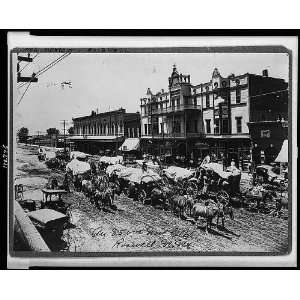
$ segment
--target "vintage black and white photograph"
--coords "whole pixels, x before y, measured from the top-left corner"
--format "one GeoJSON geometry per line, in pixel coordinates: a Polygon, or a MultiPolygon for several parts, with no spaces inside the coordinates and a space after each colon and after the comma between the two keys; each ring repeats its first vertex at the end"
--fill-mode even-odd
{"type": "Polygon", "coordinates": [[[274,50],[257,47],[254,51],[231,48],[167,49],[109,48],[82,49],[16,48],[10,52],[11,68],[12,167],[11,186],[13,194],[11,249],[16,256],[48,253],[52,255],[104,255],[108,253],[130,254],[207,255],[287,255],[291,249],[292,198],[290,191],[290,122],[292,104],[291,89],[291,53],[287,48],[274,46],[274,50]]]}

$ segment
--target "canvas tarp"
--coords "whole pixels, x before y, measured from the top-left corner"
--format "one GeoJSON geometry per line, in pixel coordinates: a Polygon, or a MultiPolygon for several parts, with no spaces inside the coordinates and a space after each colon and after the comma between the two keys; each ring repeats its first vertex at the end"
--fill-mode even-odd
{"type": "Polygon", "coordinates": [[[80,161],[76,159],[74,159],[66,165],[66,170],[67,172],[70,171],[74,174],[73,175],[83,174],[89,171],[90,171],[90,164],[85,162],[80,161]]]}
{"type": "Polygon", "coordinates": [[[279,162],[286,163],[288,162],[288,140],[284,140],[283,144],[279,153],[276,159],[275,158],[275,162],[279,162]]]}
{"type": "Polygon", "coordinates": [[[70,152],[70,156],[71,160],[73,158],[80,158],[85,159],[88,155],[85,153],[78,151],[74,151],[70,152]]]}
{"type": "Polygon", "coordinates": [[[119,175],[122,171],[126,169],[126,167],[120,164],[117,164],[113,165],[109,165],[106,170],[106,172],[109,176],[110,175],[114,172],[116,172],[117,175],[119,175]]]}
{"type": "Polygon", "coordinates": [[[164,171],[165,175],[170,178],[175,180],[176,181],[179,179],[183,179],[191,177],[193,174],[194,173],[190,170],[184,168],[173,166],[168,167],[170,168],[164,169],[164,171]]]}
{"type": "Polygon", "coordinates": [[[125,169],[120,172],[119,177],[120,177],[129,181],[137,183],[145,182],[147,183],[148,182],[160,180],[161,178],[157,173],[151,170],[145,171],[139,168],[134,168],[130,167],[125,169]]]}
{"type": "Polygon", "coordinates": [[[124,151],[129,151],[138,150],[139,148],[140,143],[140,139],[138,138],[127,138],[119,149],[119,150],[124,151]]]}
{"type": "Polygon", "coordinates": [[[101,156],[99,161],[105,163],[112,165],[117,164],[119,164],[123,162],[123,157],[121,156],[110,157],[108,156],[101,156]]]}
{"type": "Polygon", "coordinates": [[[221,177],[225,179],[227,179],[231,174],[232,176],[232,172],[227,172],[223,170],[223,166],[222,164],[214,163],[205,163],[207,164],[203,164],[202,167],[207,170],[211,170],[218,174],[221,177]]]}

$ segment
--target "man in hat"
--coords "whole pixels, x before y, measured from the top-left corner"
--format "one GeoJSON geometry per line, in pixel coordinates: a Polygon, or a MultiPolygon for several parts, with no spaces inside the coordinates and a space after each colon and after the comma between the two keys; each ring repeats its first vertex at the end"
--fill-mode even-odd
{"type": "Polygon", "coordinates": [[[147,166],[145,160],[144,160],[142,164],[142,168],[143,172],[147,172],[147,166]]]}
{"type": "Polygon", "coordinates": [[[273,144],[271,142],[270,146],[265,149],[265,163],[268,164],[272,163],[275,160],[277,152],[273,144]]]}
{"type": "Polygon", "coordinates": [[[253,148],[252,149],[252,159],[255,167],[260,164],[261,164],[261,150],[258,146],[257,143],[255,143],[253,148]]]}

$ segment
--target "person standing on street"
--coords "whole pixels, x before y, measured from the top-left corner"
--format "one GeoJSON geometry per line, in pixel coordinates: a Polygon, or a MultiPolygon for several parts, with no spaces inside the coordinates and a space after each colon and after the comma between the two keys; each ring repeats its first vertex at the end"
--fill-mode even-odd
{"type": "Polygon", "coordinates": [[[256,166],[260,164],[261,164],[261,150],[258,146],[257,143],[255,143],[253,148],[252,149],[252,160],[255,165],[256,166]]]}
{"type": "Polygon", "coordinates": [[[277,152],[273,144],[269,144],[271,145],[265,149],[265,163],[268,164],[272,163],[275,160],[277,152]]]}
{"type": "Polygon", "coordinates": [[[143,161],[142,168],[143,172],[147,172],[147,166],[145,161],[143,161]]]}

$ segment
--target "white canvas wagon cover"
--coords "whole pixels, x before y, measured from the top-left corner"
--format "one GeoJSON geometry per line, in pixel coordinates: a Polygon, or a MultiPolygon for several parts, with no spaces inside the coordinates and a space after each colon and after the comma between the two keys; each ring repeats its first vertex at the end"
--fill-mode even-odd
{"type": "Polygon", "coordinates": [[[276,159],[275,158],[275,162],[280,162],[287,163],[288,161],[288,140],[284,140],[283,144],[279,153],[276,159]]]}
{"type": "Polygon", "coordinates": [[[124,151],[129,151],[138,150],[139,148],[140,143],[140,139],[138,138],[127,138],[119,149],[119,150],[124,151]]]}

